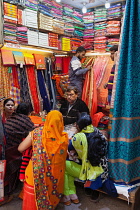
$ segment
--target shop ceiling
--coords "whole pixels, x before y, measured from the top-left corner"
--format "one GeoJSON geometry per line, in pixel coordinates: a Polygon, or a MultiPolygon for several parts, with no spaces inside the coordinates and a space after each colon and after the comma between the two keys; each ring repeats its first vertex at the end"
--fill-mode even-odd
{"type": "MultiPolygon", "coordinates": [[[[87,10],[89,8],[100,6],[105,4],[106,0],[63,0],[60,2],[67,4],[72,5],[72,6],[77,8],[81,8],[83,7],[83,3],[86,3],[87,10]]],[[[124,1],[122,0],[119,1],[115,0],[108,0],[108,2],[112,3],[119,2],[124,1]]]]}

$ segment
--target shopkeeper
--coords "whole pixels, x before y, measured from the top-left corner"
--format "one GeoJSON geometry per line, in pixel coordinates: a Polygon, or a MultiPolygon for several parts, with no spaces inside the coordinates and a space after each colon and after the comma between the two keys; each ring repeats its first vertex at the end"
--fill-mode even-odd
{"type": "Polygon", "coordinates": [[[89,114],[89,110],[86,104],[85,103],[85,102],[78,98],[78,91],[76,87],[68,87],[66,93],[66,101],[61,105],[60,112],[62,113],[64,121],[64,125],[67,125],[75,123],[79,118],[80,114],[84,112],[85,113],[89,114]]]}
{"type": "Polygon", "coordinates": [[[82,92],[83,80],[83,76],[87,71],[91,69],[91,66],[89,66],[86,68],[82,69],[81,60],[81,59],[85,57],[86,51],[84,47],[81,46],[77,48],[75,56],[73,56],[70,62],[69,71],[69,76],[70,84],[71,86],[75,86],[78,90],[79,94],[80,99],[81,98],[82,92]]]}

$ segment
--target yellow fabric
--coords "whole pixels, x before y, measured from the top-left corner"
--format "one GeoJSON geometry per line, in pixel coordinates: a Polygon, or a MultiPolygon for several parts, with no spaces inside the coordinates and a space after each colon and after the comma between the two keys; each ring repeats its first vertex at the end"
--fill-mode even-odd
{"type": "Polygon", "coordinates": [[[28,166],[26,169],[25,178],[27,183],[35,187],[36,199],[38,207],[38,210],[54,209],[59,202],[62,194],[63,193],[64,181],[65,164],[67,152],[68,142],[68,137],[67,133],[63,132],[64,128],[63,119],[62,114],[58,111],[55,110],[48,113],[43,129],[41,127],[36,129],[32,132],[33,140],[32,145],[33,143],[33,148],[32,161],[31,159],[28,166]],[[38,183],[38,185],[34,185],[34,183],[38,183]],[[43,181],[43,186],[42,184],[43,181]]]}
{"type": "Polygon", "coordinates": [[[88,160],[87,159],[88,145],[86,135],[83,133],[90,133],[94,131],[94,127],[91,125],[89,125],[79,133],[75,134],[72,140],[72,145],[73,145],[75,149],[78,154],[79,159],[83,160],[82,161],[82,166],[81,171],[79,177],[79,179],[83,181],[88,180],[93,181],[104,172],[102,167],[100,166],[92,166],[88,160]]]}

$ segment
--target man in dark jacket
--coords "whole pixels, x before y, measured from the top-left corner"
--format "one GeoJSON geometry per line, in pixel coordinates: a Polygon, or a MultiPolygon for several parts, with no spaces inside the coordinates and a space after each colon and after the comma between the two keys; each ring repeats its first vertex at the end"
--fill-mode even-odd
{"type": "Polygon", "coordinates": [[[66,96],[67,100],[61,105],[60,112],[62,113],[64,121],[64,125],[72,124],[76,122],[77,122],[78,119],[80,114],[84,112],[88,114],[89,114],[89,110],[86,104],[85,103],[85,102],[78,98],[78,91],[76,87],[69,87],[66,92],[66,96]]]}

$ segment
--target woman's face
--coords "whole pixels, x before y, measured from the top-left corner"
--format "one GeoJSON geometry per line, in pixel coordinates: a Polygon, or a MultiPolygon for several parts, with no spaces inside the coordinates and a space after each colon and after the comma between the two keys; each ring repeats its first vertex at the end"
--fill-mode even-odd
{"type": "Polygon", "coordinates": [[[5,104],[4,108],[5,112],[9,114],[12,114],[14,112],[15,104],[14,105],[13,101],[9,101],[5,104]]]}

